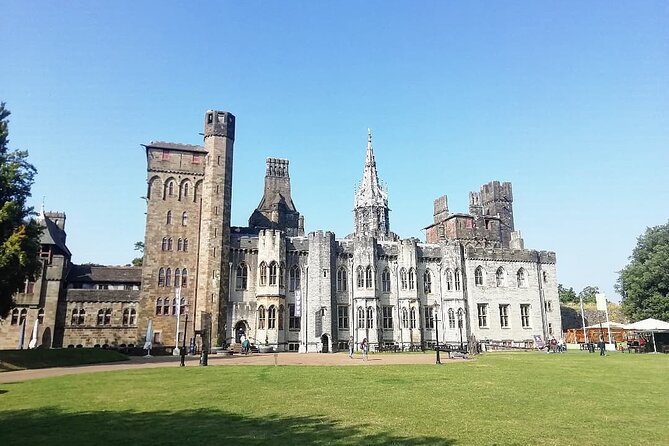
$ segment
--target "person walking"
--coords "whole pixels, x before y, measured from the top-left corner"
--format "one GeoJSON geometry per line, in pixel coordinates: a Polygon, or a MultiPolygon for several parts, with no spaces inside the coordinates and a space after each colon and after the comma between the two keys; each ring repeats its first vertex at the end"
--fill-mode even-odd
{"type": "Polygon", "coordinates": [[[363,359],[363,361],[367,361],[368,357],[369,344],[367,340],[367,338],[364,338],[361,344],[362,353],[363,359]]]}
{"type": "Polygon", "coordinates": [[[354,339],[351,335],[348,342],[349,358],[351,358],[352,360],[353,356],[355,345],[354,339]]]}
{"type": "Polygon", "coordinates": [[[606,345],[603,338],[601,336],[598,345],[598,346],[600,350],[600,356],[606,356],[605,351],[606,345]]]}

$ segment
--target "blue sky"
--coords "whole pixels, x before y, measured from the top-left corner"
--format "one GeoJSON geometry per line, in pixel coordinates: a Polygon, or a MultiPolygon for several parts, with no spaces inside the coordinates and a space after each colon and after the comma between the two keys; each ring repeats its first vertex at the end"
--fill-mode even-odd
{"type": "Polygon", "coordinates": [[[289,158],[294,202],[305,218],[306,230],[328,229],[342,237],[352,231],[353,189],[362,176],[367,128],[372,127],[379,174],[390,190],[391,229],[404,237],[425,237],[421,229],[432,222],[432,200],[448,193],[451,211],[466,212],[468,192],[493,179],[513,182],[515,221],[529,248],[557,252],[559,281],[578,290],[587,285],[599,286],[614,301],[614,281],[644,228],[668,222],[669,187],[666,172],[669,162],[669,5],[665,2],[361,2],[349,1],[327,2],[40,2],[4,1],[0,17],[1,60],[0,97],[11,111],[10,147],[26,149],[39,172],[33,191],[32,205],[39,209],[44,195],[47,209],[67,212],[68,243],[76,262],[127,264],[134,256],[133,243],[144,238],[145,156],[140,144],[155,140],[200,144],[205,109],[228,110],[237,116],[233,193],[233,225],[244,225],[261,197],[266,156],[289,158]]]}

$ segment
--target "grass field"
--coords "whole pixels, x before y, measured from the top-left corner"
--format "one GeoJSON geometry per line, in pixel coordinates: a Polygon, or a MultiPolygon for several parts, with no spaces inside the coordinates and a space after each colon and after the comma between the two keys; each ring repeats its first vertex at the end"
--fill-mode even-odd
{"type": "Polygon", "coordinates": [[[0,445],[148,444],[159,445],[507,445],[669,445],[669,355],[640,355],[614,354],[604,357],[577,352],[553,355],[534,353],[492,353],[470,361],[436,365],[346,367],[270,366],[176,367],[78,375],[0,385],[0,445]]]}
{"type": "Polygon", "coordinates": [[[99,363],[120,361],[127,360],[127,356],[112,350],[98,349],[43,349],[42,348],[29,350],[0,350],[0,372],[16,370],[55,367],[60,367],[99,363]]]}

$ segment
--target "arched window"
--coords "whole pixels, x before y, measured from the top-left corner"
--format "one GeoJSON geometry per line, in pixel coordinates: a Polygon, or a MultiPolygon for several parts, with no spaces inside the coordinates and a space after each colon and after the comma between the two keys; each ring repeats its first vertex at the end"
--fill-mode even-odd
{"type": "Polygon", "coordinates": [[[544,283],[547,283],[548,279],[548,275],[546,271],[543,271],[542,274],[542,278],[544,283]]]}
{"type": "Polygon", "coordinates": [[[372,288],[373,284],[372,280],[373,274],[372,268],[371,266],[367,266],[365,270],[365,287],[368,288],[372,288]]]}
{"type": "Polygon", "coordinates": [[[461,277],[460,270],[458,269],[456,269],[454,275],[454,283],[455,289],[456,291],[460,291],[461,287],[461,277]]]}
{"type": "Polygon", "coordinates": [[[172,213],[169,209],[166,215],[166,224],[168,225],[172,224],[172,213]]]}
{"type": "Polygon", "coordinates": [[[165,286],[169,287],[172,284],[171,279],[172,274],[171,273],[171,268],[167,268],[165,274],[165,286]]]}
{"type": "Polygon", "coordinates": [[[180,287],[181,283],[181,272],[179,268],[176,268],[174,274],[174,286],[176,287],[180,287]]]}
{"type": "Polygon", "coordinates": [[[448,310],[448,314],[449,328],[454,329],[455,327],[455,313],[453,309],[452,308],[448,310]]]}
{"type": "Polygon", "coordinates": [[[167,249],[167,237],[164,237],[162,240],[161,250],[164,251],[168,250],[167,249]]]}
{"type": "MultiPolygon", "coordinates": [[[[70,324],[73,325],[77,325],[78,323],[78,311],[77,309],[73,309],[72,311],[70,324]]],[[[16,323],[18,320],[18,310],[14,310],[12,313],[12,325],[16,325],[16,323]],[[14,319],[14,314],[16,314],[17,320],[15,323],[14,319]]]]}
{"type": "Polygon", "coordinates": [[[187,212],[183,212],[182,217],[182,218],[181,222],[182,226],[187,226],[188,222],[188,217],[187,212]]]}
{"type": "Polygon", "coordinates": [[[412,307],[410,310],[410,328],[414,329],[415,327],[416,329],[416,311],[415,307],[412,307]]]}
{"type": "Polygon", "coordinates": [[[258,329],[265,329],[265,310],[264,306],[260,306],[258,309],[258,329]]]}
{"type": "Polygon", "coordinates": [[[415,288],[415,272],[413,268],[410,268],[408,274],[409,290],[414,290],[415,288]]]}
{"type": "Polygon", "coordinates": [[[173,240],[172,238],[168,238],[167,243],[167,251],[172,251],[173,247],[173,240]]]}
{"type": "Polygon", "coordinates": [[[179,303],[176,297],[172,299],[172,315],[177,315],[178,307],[178,303],[179,303]]]}
{"type": "Polygon", "coordinates": [[[155,315],[162,315],[162,298],[158,298],[156,301],[155,315]]]}
{"type": "Polygon", "coordinates": [[[104,310],[100,309],[98,312],[97,316],[97,320],[96,325],[100,326],[104,324],[104,310]]]}
{"type": "Polygon", "coordinates": [[[183,270],[182,268],[182,279],[181,286],[182,288],[186,288],[188,284],[188,271],[185,267],[183,270]]]}
{"type": "Polygon", "coordinates": [[[290,291],[294,291],[298,289],[300,289],[300,269],[298,265],[293,265],[290,270],[289,273],[289,289],[290,291]]]}
{"type": "Polygon", "coordinates": [[[483,268],[479,265],[475,270],[474,274],[475,278],[475,285],[478,286],[482,286],[483,284],[483,268]]]}
{"type": "Polygon", "coordinates": [[[267,266],[265,262],[261,262],[259,266],[259,282],[261,286],[263,286],[267,284],[267,266]]]}
{"type": "Polygon", "coordinates": [[[268,309],[268,329],[275,329],[276,327],[276,307],[272,304],[268,309]]]}
{"type": "Polygon", "coordinates": [[[186,252],[188,251],[188,239],[186,239],[188,238],[184,239],[183,246],[183,251],[186,252]]]}
{"type": "Polygon", "coordinates": [[[499,267],[496,272],[496,286],[499,287],[503,287],[505,284],[506,275],[505,271],[503,267],[499,267]]]}
{"type": "Polygon", "coordinates": [[[163,315],[167,315],[166,316],[170,314],[169,310],[170,308],[170,303],[169,298],[165,297],[163,301],[163,315]]]}
{"type": "Polygon", "coordinates": [[[340,267],[337,272],[337,291],[346,291],[347,289],[347,272],[346,268],[342,267],[340,267]]]}
{"type": "Polygon", "coordinates": [[[400,285],[401,289],[406,290],[407,288],[407,272],[403,267],[400,271],[400,285]]]}
{"type": "Polygon", "coordinates": [[[391,291],[391,277],[390,272],[388,268],[385,268],[382,273],[382,291],[387,293],[391,291]]]}
{"type": "Polygon", "coordinates": [[[106,309],[105,312],[104,321],[104,325],[111,325],[111,320],[112,310],[110,309],[106,309]]]}
{"type": "Polygon", "coordinates": [[[133,307],[130,311],[130,317],[129,324],[132,326],[136,325],[136,311],[133,307]]]}
{"type": "Polygon", "coordinates": [[[164,267],[159,269],[158,286],[161,287],[165,286],[165,271],[164,267]]]}
{"type": "Polygon", "coordinates": [[[19,324],[19,325],[24,324],[25,324],[27,316],[27,309],[22,309],[20,313],[19,324]]]}
{"type": "Polygon", "coordinates": [[[369,328],[373,328],[374,324],[373,325],[374,317],[374,313],[373,306],[372,308],[371,306],[367,308],[367,312],[366,327],[369,328]]]}
{"type": "Polygon", "coordinates": [[[278,315],[278,328],[279,330],[283,330],[284,328],[284,306],[282,305],[279,306],[278,315]]]}
{"type": "Polygon", "coordinates": [[[237,290],[247,290],[248,286],[248,270],[246,264],[243,262],[238,265],[236,272],[236,281],[235,286],[237,290]]]}
{"type": "Polygon", "coordinates": [[[183,251],[183,239],[181,238],[179,238],[177,242],[177,251],[183,251]]]}
{"type": "Polygon", "coordinates": [[[129,312],[130,314],[129,308],[125,308],[127,309],[124,309],[122,317],[122,325],[124,326],[128,326],[129,324],[129,312]]]}
{"type": "Polygon", "coordinates": [[[517,273],[517,283],[518,287],[526,287],[526,274],[524,269],[520,268],[517,273]]]}
{"type": "Polygon", "coordinates": [[[459,308],[457,312],[458,322],[458,328],[462,328],[463,326],[463,320],[464,312],[462,308],[459,308]]]}
{"type": "Polygon", "coordinates": [[[452,291],[453,289],[453,274],[451,270],[449,269],[447,269],[445,273],[446,279],[446,290],[448,291],[452,291]]]}
{"type": "Polygon", "coordinates": [[[84,325],[86,312],[82,307],[79,311],[79,316],[78,325],[84,325]]]}
{"type": "Polygon", "coordinates": [[[277,283],[277,263],[273,261],[272,261],[269,266],[269,284],[270,286],[278,284],[277,283]]]}
{"type": "Polygon", "coordinates": [[[408,328],[408,312],[406,308],[403,308],[402,311],[402,328],[408,328]]]}
{"type": "Polygon", "coordinates": [[[45,312],[43,308],[41,308],[40,310],[39,308],[37,319],[39,324],[43,324],[44,322],[44,318],[45,312]]]}
{"type": "Polygon", "coordinates": [[[285,278],[285,266],[283,262],[282,261],[279,265],[279,278],[278,276],[279,282],[279,287],[282,288],[285,286],[285,282],[284,284],[285,278]]]}
{"type": "Polygon", "coordinates": [[[183,192],[182,194],[184,198],[188,197],[189,193],[189,182],[184,182],[183,187],[183,192]]]}
{"type": "Polygon", "coordinates": [[[169,196],[173,196],[174,194],[174,181],[172,180],[171,179],[168,183],[168,194],[169,196]]]}
{"type": "Polygon", "coordinates": [[[358,321],[357,326],[359,328],[364,328],[365,318],[365,313],[363,307],[358,307],[357,314],[358,318],[357,316],[358,321]]]}
{"type": "Polygon", "coordinates": [[[432,293],[432,281],[431,274],[429,270],[426,270],[424,274],[423,280],[424,284],[424,291],[427,295],[428,294],[432,293]]]}
{"type": "Polygon", "coordinates": [[[364,274],[362,266],[358,266],[356,270],[357,286],[359,288],[363,288],[364,286],[364,274]]]}

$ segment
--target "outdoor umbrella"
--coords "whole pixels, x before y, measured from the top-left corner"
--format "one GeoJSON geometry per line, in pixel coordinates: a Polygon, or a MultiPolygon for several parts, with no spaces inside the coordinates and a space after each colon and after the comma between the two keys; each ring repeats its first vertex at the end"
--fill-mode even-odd
{"type": "Polygon", "coordinates": [[[146,334],[146,338],[144,346],[144,349],[148,351],[146,357],[151,357],[150,352],[150,351],[152,347],[153,331],[152,321],[153,320],[149,319],[146,334]]]}
{"type": "Polygon", "coordinates": [[[37,347],[38,337],[38,333],[39,319],[36,319],[34,325],[30,342],[29,343],[29,349],[33,349],[37,347]]]}

